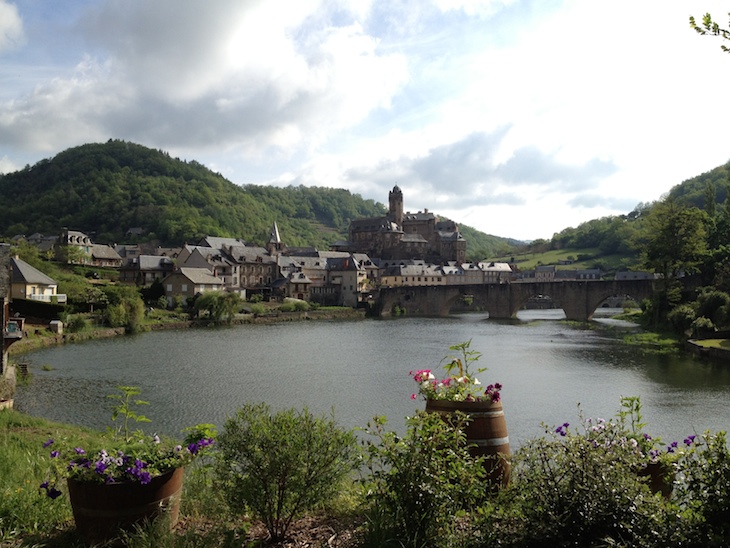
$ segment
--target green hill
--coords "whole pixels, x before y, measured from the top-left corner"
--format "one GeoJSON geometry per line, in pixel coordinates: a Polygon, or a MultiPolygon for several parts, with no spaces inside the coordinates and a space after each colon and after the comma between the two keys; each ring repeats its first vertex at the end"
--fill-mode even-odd
{"type": "MultiPolygon", "coordinates": [[[[0,193],[5,197],[0,204],[0,234],[7,237],[38,232],[48,235],[57,234],[63,226],[90,234],[97,243],[134,243],[138,241],[157,241],[164,245],[180,245],[205,235],[240,238],[258,244],[266,243],[272,223],[276,220],[285,243],[291,246],[312,246],[326,250],[333,241],[346,239],[349,222],[355,218],[379,216],[386,212],[386,206],[345,190],[321,187],[304,187],[238,186],[195,161],[181,161],[164,152],[120,140],[112,140],[102,144],[88,144],[69,149],[17,172],[0,175],[0,193]],[[136,238],[126,236],[128,229],[143,228],[143,235],[136,238]]],[[[510,248],[510,241],[464,227],[464,235],[469,240],[469,255],[480,259],[510,248]]]]}

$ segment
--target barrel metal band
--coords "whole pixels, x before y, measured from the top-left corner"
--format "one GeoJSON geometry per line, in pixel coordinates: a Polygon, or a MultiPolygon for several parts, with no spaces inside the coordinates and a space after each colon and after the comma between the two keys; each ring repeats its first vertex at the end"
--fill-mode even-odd
{"type": "Polygon", "coordinates": [[[471,417],[479,418],[484,417],[488,418],[495,417],[504,416],[504,410],[500,411],[496,411],[474,412],[470,412],[466,413],[471,417]]]}
{"type": "Polygon", "coordinates": [[[505,437],[501,438],[481,439],[477,440],[471,439],[467,441],[470,443],[476,445],[480,447],[492,447],[505,445],[509,445],[509,437],[505,437]]]}
{"type": "Polygon", "coordinates": [[[89,517],[106,518],[107,517],[120,518],[148,513],[157,509],[164,511],[174,504],[176,498],[180,499],[181,489],[175,493],[158,501],[125,509],[99,509],[84,507],[77,507],[75,510],[80,516],[89,517]]]}

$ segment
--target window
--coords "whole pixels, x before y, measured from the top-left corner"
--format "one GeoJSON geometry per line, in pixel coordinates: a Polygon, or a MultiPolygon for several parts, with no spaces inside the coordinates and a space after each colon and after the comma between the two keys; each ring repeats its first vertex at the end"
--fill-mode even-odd
{"type": "Polygon", "coordinates": [[[182,284],[181,286],[181,290],[182,292],[186,292],[188,291],[188,287],[187,284],[182,284]]]}
{"type": "Polygon", "coordinates": [[[171,284],[167,284],[166,289],[167,292],[172,292],[173,290],[173,285],[171,284]]]}

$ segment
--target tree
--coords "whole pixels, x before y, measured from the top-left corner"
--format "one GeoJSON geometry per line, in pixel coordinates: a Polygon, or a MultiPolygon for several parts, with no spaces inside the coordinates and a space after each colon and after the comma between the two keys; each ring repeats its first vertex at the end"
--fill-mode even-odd
{"type": "MultiPolygon", "coordinates": [[[[690,16],[689,23],[690,21],[690,27],[694,29],[698,34],[703,35],[719,36],[725,40],[730,40],[730,30],[721,28],[718,23],[715,22],[710,14],[707,13],[703,16],[701,25],[698,25],[694,17],[690,16]]],[[[722,43],[721,49],[726,52],[730,53],[730,48],[722,43]]],[[[730,19],[730,13],[728,15],[730,19]]]]}
{"type": "Polygon", "coordinates": [[[645,311],[650,322],[655,326],[664,324],[671,309],[679,303],[681,296],[677,280],[679,276],[696,272],[707,253],[706,213],[696,208],[688,208],[680,205],[671,197],[655,205],[646,217],[639,238],[640,247],[643,251],[643,264],[660,275],[661,289],[654,295],[650,307],[645,311]]]}
{"type": "Polygon", "coordinates": [[[240,304],[240,298],[237,293],[218,291],[211,291],[200,294],[195,301],[194,310],[197,315],[202,311],[207,311],[211,319],[217,322],[222,321],[230,322],[237,311],[240,304]]]}
{"type": "Polygon", "coordinates": [[[680,206],[674,199],[668,199],[655,205],[647,217],[640,238],[643,244],[643,261],[645,266],[660,274],[666,279],[673,279],[684,273],[693,273],[701,263],[707,251],[706,213],[696,208],[687,208],[680,206]]]}

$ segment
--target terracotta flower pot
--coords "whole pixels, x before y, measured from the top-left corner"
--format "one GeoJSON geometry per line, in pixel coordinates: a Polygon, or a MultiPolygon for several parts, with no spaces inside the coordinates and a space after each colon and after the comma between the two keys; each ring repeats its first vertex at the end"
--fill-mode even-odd
{"type": "Polygon", "coordinates": [[[437,400],[426,400],[426,411],[439,413],[445,418],[458,411],[465,413],[470,417],[470,421],[465,430],[467,442],[471,445],[470,452],[473,456],[486,456],[485,466],[489,483],[495,487],[506,486],[509,481],[511,468],[508,458],[510,454],[509,440],[503,408],[501,402],[481,401],[474,402],[437,400]]]}
{"type": "Polygon", "coordinates": [[[153,477],[150,483],[126,482],[103,484],[68,479],[68,490],[77,530],[89,542],[94,543],[117,537],[122,530],[130,530],[147,520],[153,520],[163,515],[170,520],[171,527],[176,524],[179,514],[179,506],[184,474],[182,467],[161,475],[153,477]]]}

